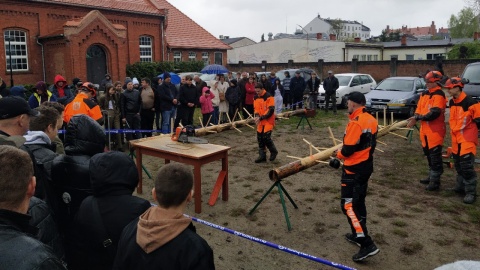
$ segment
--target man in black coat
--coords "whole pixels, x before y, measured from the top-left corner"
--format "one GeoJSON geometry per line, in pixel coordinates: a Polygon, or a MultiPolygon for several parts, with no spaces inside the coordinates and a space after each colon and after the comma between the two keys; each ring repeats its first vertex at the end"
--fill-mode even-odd
{"type": "Polygon", "coordinates": [[[113,269],[126,269],[130,270],[139,269],[166,269],[189,270],[210,270],[215,269],[212,250],[206,241],[195,232],[195,228],[192,224],[191,219],[183,215],[187,205],[193,199],[193,175],[191,170],[185,165],[177,163],[171,163],[163,166],[159,171],[155,181],[155,186],[152,190],[153,199],[158,202],[158,206],[151,207],[146,212],[126,226],[120,239],[113,269]]]}
{"type": "Polygon", "coordinates": [[[331,101],[332,103],[332,109],[335,115],[337,113],[336,98],[336,91],[339,87],[339,82],[337,78],[333,75],[333,71],[329,70],[331,71],[328,71],[328,77],[326,78],[325,79],[323,83],[323,87],[325,91],[325,112],[328,113],[329,102],[331,101]]]}
{"type": "Polygon", "coordinates": [[[303,98],[303,94],[306,88],[306,83],[303,77],[301,77],[300,72],[301,71],[296,71],[295,75],[292,79],[291,77],[290,86],[290,92],[292,96],[293,110],[295,110],[298,104],[299,108],[303,108],[303,104],[302,100],[303,98]]]}
{"type": "Polygon", "coordinates": [[[82,202],[74,222],[75,239],[72,244],[75,253],[69,267],[73,269],[111,269],[116,252],[119,239],[122,231],[126,225],[146,211],[152,205],[147,200],[131,195],[138,184],[138,173],[135,164],[132,159],[122,152],[106,152],[95,155],[90,161],[91,182],[93,195],[88,197],[82,202]]]}
{"type": "Polygon", "coordinates": [[[34,238],[38,232],[37,228],[29,224],[31,216],[27,215],[30,199],[34,195],[36,182],[33,173],[33,168],[32,161],[28,153],[13,146],[7,145],[0,145],[0,176],[0,215],[0,269],[66,269],[60,260],[55,256],[50,248],[34,238]]]}
{"type": "Polygon", "coordinates": [[[162,120],[161,129],[163,134],[169,134],[171,131],[171,121],[174,117],[178,102],[177,98],[178,92],[174,84],[171,83],[171,76],[168,72],[164,72],[164,82],[158,86],[156,93],[155,102],[156,110],[161,112],[162,120]]]}
{"type": "Polygon", "coordinates": [[[182,126],[193,125],[193,118],[196,104],[199,104],[199,100],[200,96],[199,97],[196,87],[192,83],[192,77],[187,75],[185,78],[186,80],[186,84],[183,84],[180,88],[178,96],[178,100],[180,103],[174,125],[174,129],[179,126],[180,122],[184,125],[182,126]]]}

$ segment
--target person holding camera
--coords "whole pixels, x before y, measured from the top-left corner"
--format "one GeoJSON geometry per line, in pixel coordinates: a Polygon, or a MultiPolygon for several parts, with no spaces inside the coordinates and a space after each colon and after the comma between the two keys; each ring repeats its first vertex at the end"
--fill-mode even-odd
{"type": "MultiPolygon", "coordinates": [[[[348,97],[348,111],[350,120],[346,128],[343,140],[343,146],[338,152],[334,153],[337,159],[345,160],[342,167],[341,188],[341,203],[342,211],[346,216],[352,232],[346,234],[346,240],[360,246],[360,250],[351,258],[356,262],[361,261],[370,256],[376,255],[379,251],[368,233],[366,225],[367,214],[365,200],[367,193],[368,181],[373,171],[373,155],[376,145],[376,141],[378,126],[377,120],[367,112],[365,107],[366,101],[365,95],[355,90],[348,97]]],[[[336,164],[338,169],[338,161],[330,163],[332,167],[336,164]]]]}
{"type": "Polygon", "coordinates": [[[202,95],[200,96],[199,101],[201,105],[201,112],[203,116],[202,122],[204,127],[206,127],[209,123],[211,121],[211,117],[214,110],[212,100],[215,96],[210,90],[208,87],[203,87],[202,91],[202,95]]]}

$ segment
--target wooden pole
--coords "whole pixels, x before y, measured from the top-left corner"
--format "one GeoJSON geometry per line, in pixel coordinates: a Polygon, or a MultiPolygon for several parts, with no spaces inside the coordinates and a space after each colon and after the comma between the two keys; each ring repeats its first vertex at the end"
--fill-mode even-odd
{"type": "MultiPolygon", "coordinates": [[[[302,158],[298,160],[274,169],[269,172],[269,178],[273,181],[277,181],[304,170],[308,168],[318,164],[317,160],[324,161],[329,160],[335,151],[342,148],[343,143],[339,144],[310,156],[302,158]]],[[[380,129],[377,134],[377,138],[387,135],[391,132],[404,127],[408,124],[408,120],[398,122],[391,124],[393,125],[386,126],[380,129]]]]}

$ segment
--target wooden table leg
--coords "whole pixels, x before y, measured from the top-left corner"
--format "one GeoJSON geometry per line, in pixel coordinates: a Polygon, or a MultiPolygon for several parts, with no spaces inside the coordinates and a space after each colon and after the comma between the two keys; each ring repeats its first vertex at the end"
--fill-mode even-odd
{"type": "Polygon", "coordinates": [[[195,165],[194,166],[194,193],[195,209],[195,213],[201,213],[201,196],[202,198],[201,189],[201,165],[197,164],[195,165]]]}
{"type": "Polygon", "coordinates": [[[224,158],[222,158],[222,171],[226,171],[225,176],[223,183],[222,192],[222,200],[224,201],[228,201],[228,152],[225,152],[224,158]]]}
{"type": "Polygon", "coordinates": [[[143,190],[142,191],[143,179],[142,173],[143,175],[142,166],[142,153],[140,147],[137,147],[135,151],[136,151],[136,164],[139,177],[139,180],[137,188],[137,192],[138,194],[142,194],[143,190]]]}

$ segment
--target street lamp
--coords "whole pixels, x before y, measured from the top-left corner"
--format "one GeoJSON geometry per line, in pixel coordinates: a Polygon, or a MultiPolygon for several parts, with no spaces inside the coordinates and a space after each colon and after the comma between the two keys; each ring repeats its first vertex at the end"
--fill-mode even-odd
{"type": "Polygon", "coordinates": [[[302,32],[305,31],[307,35],[307,54],[309,51],[309,35],[308,31],[305,30],[303,26],[302,28],[302,26],[297,24],[297,26],[299,26],[302,30],[302,32]]]}
{"type": "Polygon", "coordinates": [[[13,77],[13,73],[12,58],[11,41],[13,38],[10,36],[9,36],[4,39],[8,41],[8,50],[9,58],[10,76],[10,82],[12,88],[14,84],[13,77]]]}

